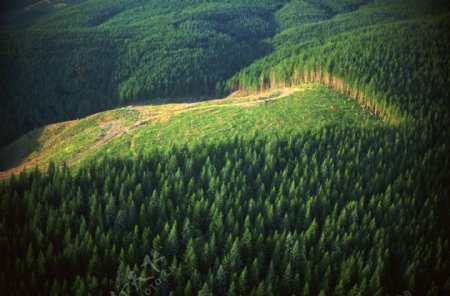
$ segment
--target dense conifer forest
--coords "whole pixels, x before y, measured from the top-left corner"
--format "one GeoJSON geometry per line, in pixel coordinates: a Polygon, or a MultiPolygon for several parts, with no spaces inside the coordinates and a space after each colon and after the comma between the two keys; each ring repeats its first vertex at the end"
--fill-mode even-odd
{"type": "MultiPolygon", "coordinates": [[[[270,295],[277,294],[396,295],[408,290],[418,295],[442,295],[449,285],[448,206],[448,155],[446,139],[437,140],[433,147],[428,147],[430,135],[418,134],[409,128],[357,129],[328,127],[318,131],[281,135],[276,139],[235,138],[225,143],[200,143],[192,147],[173,147],[128,160],[107,159],[74,173],[67,168],[51,165],[45,173],[37,171],[12,178],[0,187],[2,198],[2,255],[2,287],[26,295],[30,290],[53,294],[107,294],[111,291],[120,291],[128,281],[127,265],[140,279],[155,275],[155,270],[140,267],[146,255],[152,256],[157,252],[165,257],[160,267],[171,271],[169,275],[161,274],[161,283],[154,292],[158,295],[270,295]]],[[[139,290],[151,289],[148,281],[139,285],[139,290]]],[[[127,294],[137,291],[130,284],[125,290],[127,294]]]]}
{"type": "MultiPolygon", "coordinates": [[[[337,120],[302,129],[285,128],[273,134],[261,134],[253,130],[152,146],[151,138],[135,153],[116,155],[110,147],[78,166],[56,161],[0,180],[0,295],[431,295],[450,295],[450,113],[450,6],[445,2],[429,0],[380,0],[232,1],[95,0],[66,2],[66,7],[2,20],[6,25],[0,31],[0,144],[5,146],[29,130],[53,122],[75,119],[114,107],[162,98],[221,97],[237,90],[241,94],[255,94],[272,89],[293,87],[314,81],[352,99],[378,119],[379,123],[342,123],[337,120]]],[[[4,7],[11,10],[30,4],[26,1],[6,1],[4,7]]]]}

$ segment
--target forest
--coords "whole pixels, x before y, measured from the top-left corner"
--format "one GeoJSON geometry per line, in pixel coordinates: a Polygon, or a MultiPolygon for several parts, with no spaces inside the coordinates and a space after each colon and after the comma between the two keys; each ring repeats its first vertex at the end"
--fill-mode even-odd
{"type": "MultiPolygon", "coordinates": [[[[353,100],[379,120],[375,123],[314,122],[304,128],[287,127],[272,133],[260,133],[252,126],[236,133],[183,140],[183,121],[176,126],[181,132],[159,145],[154,137],[141,134],[134,150],[119,154],[121,137],[86,162],[73,165],[58,158],[43,167],[30,168],[0,181],[0,295],[277,295],[450,295],[450,113],[450,4],[435,0],[202,1],[153,0],[145,1],[75,1],[63,9],[41,15],[25,27],[17,25],[0,29],[0,146],[6,146],[29,131],[47,124],[80,118],[109,109],[146,102],[160,104],[160,98],[222,98],[233,92],[257,95],[265,91],[316,83],[353,100]]],[[[203,128],[186,121],[186,128],[203,128]]]]}
{"type": "MultiPolygon", "coordinates": [[[[318,131],[286,134],[273,139],[235,138],[227,142],[201,143],[188,147],[170,147],[130,159],[106,158],[73,174],[66,166],[56,167],[52,163],[46,172],[35,171],[14,177],[0,186],[3,240],[2,244],[2,287],[20,296],[31,290],[54,295],[69,294],[78,295],[119,293],[129,280],[127,267],[140,278],[155,276],[155,269],[140,267],[146,255],[154,259],[164,258],[159,267],[171,272],[169,276],[158,272],[161,282],[154,295],[295,295],[396,295],[407,289],[418,295],[440,295],[449,288],[448,200],[448,138],[440,138],[431,148],[427,143],[433,141],[428,133],[420,134],[408,128],[345,128],[327,127],[318,131]]],[[[145,281],[134,288],[131,284],[125,287],[125,295],[139,295],[138,290],[150,289],[150,283],[145,281]]]]}

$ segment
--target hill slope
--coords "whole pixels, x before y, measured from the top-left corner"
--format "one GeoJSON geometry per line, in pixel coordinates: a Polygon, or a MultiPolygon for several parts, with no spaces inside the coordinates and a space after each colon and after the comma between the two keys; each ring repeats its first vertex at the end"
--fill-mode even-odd
{"type": "Polygon", "coordinates": [[[2,176],[35,166],[44,167],[52,160],[58,164],[66,162],[70,165],[90,159],[95,159],[104,154],[119,156],[126,156],[144,152],[174,144],[191,144],[197,141],[213,141],[258,133],[262,136],[272,136],[285,130],[298,131],[307,128],[319,128],[331,124],[345,125],[354,124],[362,125],[377,121],[369,111],[363,109],[352,99],[338,94],[318,84],[306,84],[295,88],[277,89],[254,95],[234,94],[224,99],[199,102],[175,103],[165,100],[148,104],[134,105],[96,114],[83,119],[55,124],[32,131],[6,147],[1,151],[2,176]]]}

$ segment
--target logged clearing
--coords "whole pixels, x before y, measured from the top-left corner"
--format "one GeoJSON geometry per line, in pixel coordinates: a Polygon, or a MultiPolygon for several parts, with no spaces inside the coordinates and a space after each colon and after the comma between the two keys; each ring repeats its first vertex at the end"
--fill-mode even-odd
{"type": "Polygon", "coordinates": [[[35,167],[45,168],[51,160],[60,163],[65,162],[70,166],[93,160],[106,154],[121,156],[142,152],[157,147],[174,144],[188,144],[198,141],[228,138],[238,135],[257,133],[263,136],[271,136],[282,130],[289,129],[294,131],[306,128],[319,128],[328,124],[371,124],[380,120],[351,99],[318,84],[307,84],[300,87],[276,89],[253,95],[234,93],[226,98],[195,102],[181,103],[162,100],[134,105],[99,113],[82,119],[54,124],[32,131],[1,150],[1,179],[15,173],[35,167]]]}

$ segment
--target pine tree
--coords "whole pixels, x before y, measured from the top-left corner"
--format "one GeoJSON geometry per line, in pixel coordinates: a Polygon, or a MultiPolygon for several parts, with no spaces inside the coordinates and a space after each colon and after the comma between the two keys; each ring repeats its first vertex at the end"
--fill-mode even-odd
{"type": "Polygon", "coordinates": [[[169,253],[170,258],[171,258],[175,257],[178,253],[179,252],[179,248],[178,239],[176,221],[172,226],[169,233],[167,243],[167,249],[169,253]]]}
{"type": "Polygon", "coordinates": [[[205,284],[203,285],[201,290],[198,292],[198,296],[211,296],[213,295],[210,291],[209,287],[207,283],[203,283],[205,284]]]}
{"type": "Polygon", "coordinates": [[[216,274],[214,282],[214,293],[218,295],[226,295],[226,293],[228,285],[228,281],[226,272],[223,266],[221,265],[220,265],[216,274]]]}

